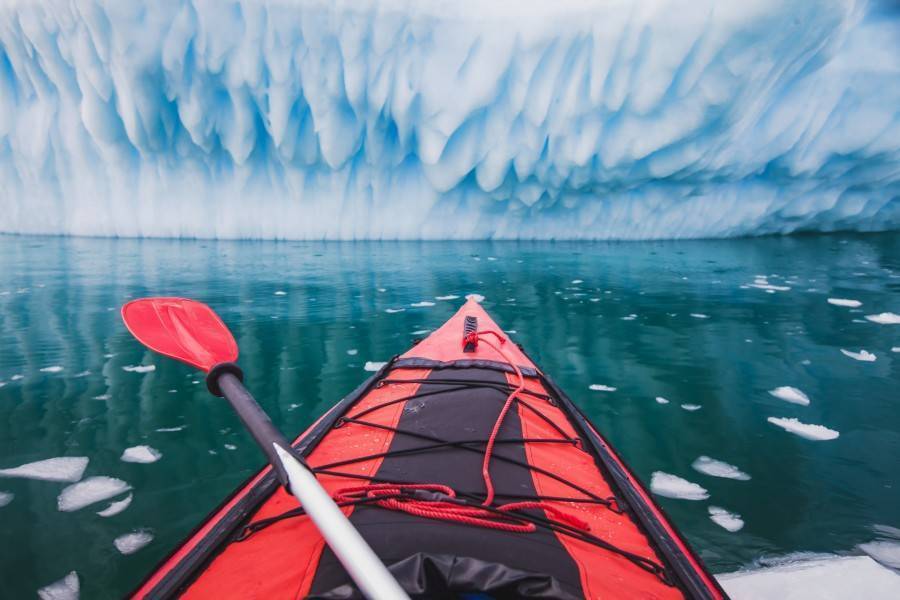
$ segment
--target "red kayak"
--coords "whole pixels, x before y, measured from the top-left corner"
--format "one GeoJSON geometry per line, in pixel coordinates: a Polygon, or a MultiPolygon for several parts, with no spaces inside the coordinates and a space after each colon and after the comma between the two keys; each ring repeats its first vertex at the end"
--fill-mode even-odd
{"type": "MultiPolygon", "coordinates": [[[[385,366],[294,441],[295,450],[407,594],[413,598],[724,598],[724,592],[628,467],[566,395],[499,328],[478,303],[470,300],[442,327],[385,366]]],[[[311,520],[268,466],[234,493],[153,572],[135,593],[135,598],[298,598],[343,599],[364,597],[311,520]]]]}

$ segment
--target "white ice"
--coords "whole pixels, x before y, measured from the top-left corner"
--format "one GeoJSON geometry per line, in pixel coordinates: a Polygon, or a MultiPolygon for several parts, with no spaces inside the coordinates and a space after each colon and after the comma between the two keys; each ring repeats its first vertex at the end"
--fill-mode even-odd
{"type": "Polygon", "coordinates": [[[876,323],[885,325],[894,324],[900,324],[900,315],[888,312],[871,315],[866,315],[865,319],[876,323]]]}
{"type": "Polygon", "coordinates": [[[658,495],[676,499],[693,500],[703,500],[709,497],[708,491],[704,488],[697,484],[686,480],[680,477],[660,471],[657,471],[652,474],[651,481],[651,491],[658,495]]]}
{"type": "Polygon", "coordinates": [[[708,510],[711,520],[723,528],[730,532],[736,532],[743,528],[744,522],[740,515],[730,512],[723,508],[715,506],[709,506],[708,510]]]}
{"type": "Polygon", "coordinates": [[[152,372],[156,369],[155,365],[129,365],[121,367],[123,370],[128,372],[145,373],[152,372]]]}
{"type": "Polygon", "coordinates": [[[50,373],[56,373],[61,372],[64,368],[64,367],[57,365],[54,365],[46,367],[40,369],[41,372],[50,373]]]}
{"type": "Polygon", "coordinates": [[[702,408],[702,406],[701,405],[691,404],[680,404],[681,408],[687,411],[693,412],[698,410],[702,408]]]}
{"type": "Polygon", "coordinates": [[[78,600],[80,593],[80,582],[76,571],[72,571],[61,579],[38,590],[37,593],[40,600],[78,600]]]}
{"type": "Polygon", "coordinates": [[[659,397],[659,396],[655,398],[656,402],[660,404],[668,404],[670,401],[667,399],[663,397],[659,397]]]}
{"type": "Polygon", "coordinates": [[[349,349],[345,352],[350,356],[354,356],[358,354],[358,350],[356,349],[349,349]]]}
{"type": "Polygon", "coordinates": [[[179,425],[181,426],[166,427],[162,428],[158,428],[154,431],[166,433],[169,432],[176,432],[184,430],[188,425],[179,425]]]}
{"type": "Polygon", "coordinates": [[[0,508],[4,507],[12,502],[14,498],[14,494],[10,492],[0,491],[0,508]]]}
{"type": "Polygon", "coordinates": [[[440,301],[444,301],[458,299],[459,297],[460,296],[452,295],[445,295],[443,296],[436,296],[435,299],[440,301]]]}
{"type": "Polygon", "coordinates": [[[694,318],[701,319],[708,319],[709,317],[708,315],[700,313],[690,313],[690,316],[694,318]]]}
{"type": "Polygon", "coordinates": [[[820,441],[837,439],[839,436],[839,432],[821,425],[801,423],[797,418],[788,418],[770,417],[766,420],[771,423],[801,437],[812,440],[820,441]]]}
{"type": "Polygon", "coordinates": [[[287,294],[285,291],[281,290],[278,290],[274,292],[274,295],[279,296],[283,296],[287,294]]]}
{"type": "Polygon", "coordinates": [[[862,302],[857,300],[851,299],[832,298],[828,298],[827,301],[830,304],[838,306],[845,307],[856,308],[861,306],[862,302]]]}
{"type": "Polygon", "coordinates": [[[76,482],[80,480],[89,462],[88,457],[57,457],[29,463],[16,467],[4,469],[0,469],[0,477],[15,477],[45,481],[64,482],[76,482]]]}
{"type": "Polygon", "coordinates": [[[840,349],[841,353],[855,360],[865,362],[873,362],[878,358],[873,354],[864,349],[862,349],[858,352],[849,351],[844,349],[840,349]]]}
{"type": "Polygon", "coordinates": [[[404,308],[389,308],[384,311],[387,313],[392,314],[396,313],[403,312],[407,309],[404,308]]]}
{"type": "Polygon", "coordinates": [[[143,530],[133,532],[119,536],[113,542],[117,550],[124,555],[130,555],[140,550],[153,541],[153,535],[148,531],[143,530]]]}
{"type": "Polygon", "coordinates": [[[751,479],[750,475],[742,471],[737,467],[728,463],[711,458],[707,456],[700,456],[692,463],[692,467],[696,470],[707,475],[717,477],[745,481],[751,479]]]}
{"type": "Polygon", "coordinates": [[[618,388],[614,387],[601,384],[590,384],[589,389],[594,391],[613,392],[618,388]]]}
{"type": "Polygon", "coordinates": [[[124,499],[117,501],[111,502],[108,507],[96,513],[98,515],[102,517],[112,517],[126,510],[133,500],[133,496],[130,492],[124,499]]]}
{"type": "Polygon", "coordinates": [[[810,405],[810,400],[806,394],[797,388],[789,386],[781,386],[769,391],[769,394],[775,397],[788,402],[801,405],[810,405]]]}
{"type": "Polygon", "coordinates": [[[364,370],[372,372],[376,372],[377,371],[387,364],[387,362],[383,362],[367,361],[364,366],[364,370]]]}
{"type": "Polygon", "coordinates": [[[435,303],[430,301],[422,301],[418,302],[412,303],[409,305],[412,307],[428,307],[435,306],[435,303]]]}
{"type": "Polygon", "coordinates": [[[485,300],[485,296],[482,295],[477,293],[472,293],[465,296],[466,300],[472,300],[477,303],[481,303],[485,300]]]}
{"type": "Polygon", "coordinates": [[[122,480],[105,476],[94,476],[64,488],[58,497],[58,510],[65,512],[70,512],[78,510],[94,503],[109,499],[130,490],[131,486],[122,480]]]}
{"type": "Polygon", "coordinates": [[[162,453],[156,449],[146,445],[138,445],[140,446],[130,447],[124,450],[120,458],[123,462],[142,463],[152,463],[157,461],[162,457],[162,453]]]}

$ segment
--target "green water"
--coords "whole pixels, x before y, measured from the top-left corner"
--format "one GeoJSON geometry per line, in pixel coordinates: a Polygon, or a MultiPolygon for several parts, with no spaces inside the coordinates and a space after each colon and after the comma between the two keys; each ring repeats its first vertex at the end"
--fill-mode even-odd
{"type": "Polygon", "coordinates": [[[877,537],[873,525],[900,526],[900,352],[900,326],[867,322],[863,315],[900,310],[900,234],[607,244],[527,243],[249,243],[0,237],[0,469],[58,456],[88,456],[87,477],[106,474],[133,486],[133,503],[122,513],[106,519],[97,515],[107,501],[71,513],[57,510],[57,496],[69,484],[0,477],[0,490],[15,495],[0,511],[0,598],[33,597],[36,589],[77,570],[83,598],[117,597],[126,592],[213,507],[263,461],[227,406],[207,394],[202,381],[184,367],[145,352],[124,330],[117,308],[128,299],[146,295],[184,295],[204,300],[218,310],[239,341],[247,383],[278,425],[293,435],[365,378],[364,362],[387,360],[454,313],[461,300],[439,301],[436,296],[482,293],[485,307],[590,416],[645,482],[657,469],[693,481],[710,491],[707,502],[662,498],[661,503],[715,572],[731,571],[758,558],[798,551],[847,552],[877,537]],[[841,432],[835,441],[810,441],[768,423],[769,416],[794,418],[841,432]],[[731,463],[752,476],[748,482],[716,478],[696,472],[690,465],[700,454],[731,463]],[[132,555],[119,554],[112,540],[133,530],[149,530],[154,541],[132,555]],[[732,534],[709,520],[709,504],[741,514],[746,527],[732,534]],[[159,449],[163,457],[152,465],[121,462],[122,450],[139,444],[159,449]],[[778,386],[796,386],[811,398],[809,407],[788,403],[767,393],[778,386]],[[875,362],[861,362],[841,354],[842,349],[875,353],[875,362]],[[829,305],[828,297],[860,300],[860,309],[829,305]],[[749,287],[760,274],[778,291],[749,287]],[[124,371],[122,367],[143,364],[157,367],[149,373],[124,371]],[[614,393],[589,390],[591,383],[615,387],[614,393]],[[423,300],[436,303],[428,308],[409,306],[423,300]],[[701,405],[693,413],[680,404],[701,405]]]}

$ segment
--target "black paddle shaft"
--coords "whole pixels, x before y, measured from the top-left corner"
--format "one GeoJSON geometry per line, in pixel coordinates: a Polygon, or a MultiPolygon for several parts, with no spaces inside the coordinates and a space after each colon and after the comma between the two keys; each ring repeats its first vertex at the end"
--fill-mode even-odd
{"type": "Polygon", "coordinates": [[[229,370],[222,371],[214,369],[209,374],[216,377],[213,387],[217,388],[229,403],[265,454],[276,473],[279,480],[283,485],[288,486],[289,480],[286,472],[272,444],[276,444],[289,453],[294,454],[291,445],[284,436],[274,425],[271,420],[244,386],[238,376],[229,370]]]}

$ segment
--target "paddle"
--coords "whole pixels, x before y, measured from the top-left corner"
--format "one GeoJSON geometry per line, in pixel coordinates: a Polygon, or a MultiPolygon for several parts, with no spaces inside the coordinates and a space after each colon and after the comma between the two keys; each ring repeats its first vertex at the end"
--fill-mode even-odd
{"type": "Polygon", "coordinates": [[[213,310],[203,303],[183,298],[146,298],[129,302],[122,307],[122,316],[126,326],[135,338],[151,350],[188,364],[207,373],[207,388],[216,396],[225,397],[267,457],[280,481],[296,497],[361,591],[369,598],[390,600],[408,598],[397,582],[322,486],[305,463],[242,384],[243,373],[235,363],[238,356],[238,347],[231,333],[213,310]]]}

